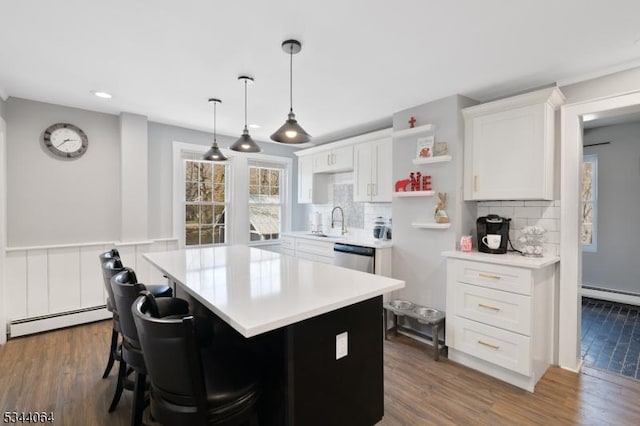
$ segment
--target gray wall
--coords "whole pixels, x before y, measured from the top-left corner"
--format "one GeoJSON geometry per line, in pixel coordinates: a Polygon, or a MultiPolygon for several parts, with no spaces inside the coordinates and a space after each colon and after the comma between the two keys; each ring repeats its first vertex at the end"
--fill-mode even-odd
{"type": "MultiPolygon", "coordinates": [[[[120,186],[121,174],[119,116],[10,97],[3,107],[7,126],[7,246],[11,247],[119,240],[121,231],[120,186]],[[42,141],[42,133],[48,126],[58,122],[68,122],[83,128],[89,139],[89,148],[84,156],[71,161],[56,158],[45,151],[42,141]]],[[[148,190],[149,238],[171,237],[172,229],[172,141],[207,145],[211,143],[212,135],[204,132],[150,122],[148,126],[148,164],[149,186],[148,190]]],[[[293,148],[262,141],[261,145],[265,154],[293,157],[293,148]]],[[[300,207],[294,203],[293,216],[293,229],[301,220],[300,207]]],[[[218,136],[220,147],[228,147],[237,138],[218,136]]],[[[293,177],[297,175],[297,162],[294,161],[293,177]]],[[[294,195],[297,190],[297,182],[294,178],[294,195]]]]}
{"type": "Polygon", "coordinates": [[[611,74],[573,84],[561,86],[561,90],[565,96],[567,104],[616,95],[630,92],[640,90],[640,67],[611,74]]]}
{"type": "Polygon", "coordinates": [[[446,280],[446,261],[441,255],[442,251],[456,249],[461,234],[468,234],[474,225],[475,215],[475,203],[466,203],[462,201],[462,175],[464,127],[461,108],[475,104],[472,100],[459,96],[453,96],[395,113],[393,119],[393,126],[395,131],[408,128],[407,120],[413,115],[418,121],[417,125],[430,124],[435,125],[435,142],[447,142],[450,154],[454,159],[449,163],[442,163],[425,166],[414,166],[411,161],[416,155],[417,138],[410,138],[394,141],[393,152],[393,181],[408,178],[410,172],[420,171],[423,175],[428,174],[432,176],[432,187],[435,191],[447,193],[448,206],[447,211],[453,226],[448,230],[430,229],[415,229],[411,227],[410,222],[434,222],[433,217],[438,197],[424,197],[394,198],[392,203],[393,231],[393,277],[406,281],[406,286],[394,296],[439,309],[445,309],[446,280]]]}
{"type": "MultiPolygon", "coordinates": [[[[149,122],[148,134],[149,140],[149,234],[150,238],[171,237],[172,231],[172,146],[173,141],[209,146],[213,139],[212,133],[199,131],[157,123],[149,122]]],[[[257,141],[265,154],[294,158],[294,148],[273,143],[257,141]]],[[[298,204],[295,195],[292,214],[292,229],[296,229],[303,217],[303,207],[298,204]]],[[[217,140],[220,148],[227,148],[236,141],[237,137],[218,135],[217,140]]],[[[292,179],[293,183],[293,194],[297,194],[297,161],[293,161],[292,179]]]]}
{"type": "Polygon", "coordinates": [[[640,294],[640,264],[638,260],[638,240],[640,240],[640,222],[637,215],[640,210],[640,142],[640,123],[631,123],[585,130],[584,141],[585,145],[608,141],[612,144],[584,148],[584,154],[598,154],[598,218],[597,253],[583,252],[583,284],[590,286],[640,294]]]}
{"type": "Polygon", "coordinates": [[[7,247],[115,240],[120,237],[120,205],[119,190],[120,174],[118,117],[111,115],[16,98],[9,98],[6,104],[7,140],[7,247]],[[58,159],[45,150],[42,141],[42,134],[47,127],[58,122],[72,123],[84,130],[89,139],[89,146],[85,156],[72,160],[58,159]]]}
{"type": "Polygon", "coordinates": [[[6,120],[6,101],[4,101],[1,97],[0,100],[0,117],[1,117],[6,120]]]}

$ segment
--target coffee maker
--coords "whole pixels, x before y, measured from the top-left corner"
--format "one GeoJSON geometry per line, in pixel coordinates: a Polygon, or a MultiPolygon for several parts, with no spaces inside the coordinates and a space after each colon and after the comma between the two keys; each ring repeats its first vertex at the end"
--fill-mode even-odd
{"type": "Polygon", "coordinates": [[[502,254],[506,253],[509,239],[509,224],[511,220],[510,218],[506,218],[491,214],[490,215],[478,218],[476,223],[477,227],[478,249],[481,252],[496,254],[502,254]]]}

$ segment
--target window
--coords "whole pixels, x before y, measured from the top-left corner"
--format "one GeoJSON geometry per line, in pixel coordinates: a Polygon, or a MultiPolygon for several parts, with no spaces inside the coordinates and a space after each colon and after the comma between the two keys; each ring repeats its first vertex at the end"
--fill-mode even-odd
{"type": "Polygon", "coordinates": [[[256,162],[249,163],[249,223],[250,241],[260,241],[278,239],[280,235],[282,218],[283,202],[283,184],[284,169],[280,166],[256,162]]]}
{"type": "Polygon", "coordinates": [[[184,160],[185,189],[184,198],[184,219],[185,245],[223,244],[226,240],[226,221],[227,201],[226,178],[226,165],[221,163],[215,163],[197,160],[184,160]]]}
{"type": "Polygon", "coordinates": [[[597,187],[597,155],[584,155],[582,169],[582,191],[581,195],[582,207],[582,219],[581,240],[584,251],[593,252],[597,252],[597,202],[598,198],[597,187]]]}

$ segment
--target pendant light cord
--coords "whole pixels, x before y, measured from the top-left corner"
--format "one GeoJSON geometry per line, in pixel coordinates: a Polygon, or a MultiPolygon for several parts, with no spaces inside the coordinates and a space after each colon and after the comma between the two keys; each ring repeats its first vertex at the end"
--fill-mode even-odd
{"type": "Polygon", "coordinates": [[[215,100],[214,103],[214,118],[213,122],[214,128],[214,143],[216,143],[216,106],[217,102],[215,100]]]}
{"type": "Polygon", "coordinates": [[[245,90],[245,104],[244,125],[245,131],[247,128],[247,79],[244,80],[245,90]]]}
{"type": "Polygon", "coordinates": [[[290,112],[293,112],[292,105],[292,66],[293,48],[293,44],[291,44],[290,47],[290,112]]]}

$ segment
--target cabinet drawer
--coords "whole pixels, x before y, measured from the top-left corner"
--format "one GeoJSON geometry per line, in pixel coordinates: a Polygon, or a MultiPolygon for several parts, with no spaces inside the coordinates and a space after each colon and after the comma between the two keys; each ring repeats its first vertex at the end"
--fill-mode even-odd
{"type": "Polygon", "coordinates": [[[455,281],[477,285],[490,288],[528,295],[532,295],[532,274],[530,269],[513,267],[487,263],[462,260],[456,260],[456,274],[455,281]]]}
{"type": "Polygon", "coordinates": [[[281,237],[280,239],[281,247],[282,249],[295,250],[295,241],[293,238],[287,237],[281,237]]]}
{"type": "Polygon", "coordinates": [[[322,256],[320,255],[303,252],[296,252],[296,257],[302,259],[310,260],[311,261],[329,264],[333,264],[333,257],[322,256]]]}
{"type": "Polygon", "coordinates": [[[527,376],[531,375],[530,338],[516,333],[510,332],[459,317],[455,317],[453,326],[449,330],[454,332],[451,340],[453,348],[499,366],[527,376]]]}
{"type": "Polygon", "coordinates": [[[333,242],[325,242],[309,240],[310,239],[297,238],[295,241],[295,245],[296,255],[302,257],[301,254],[304,253],[312,254],[334,258],[333,246],[333,242]]]}
{"type": "Polygon", "coordinates": [[[462,283],[455,282],[455,315],[525,335],[531,336],[531,297],[462,283]]]}

